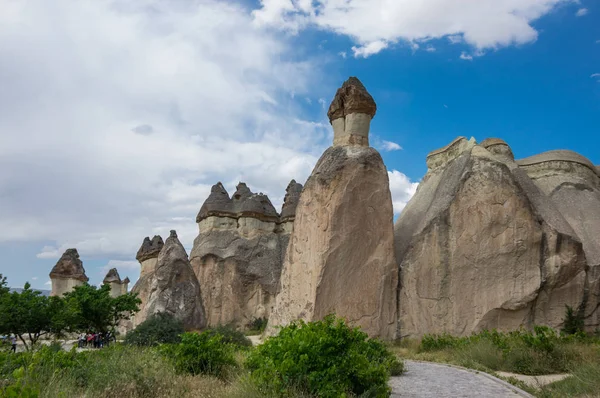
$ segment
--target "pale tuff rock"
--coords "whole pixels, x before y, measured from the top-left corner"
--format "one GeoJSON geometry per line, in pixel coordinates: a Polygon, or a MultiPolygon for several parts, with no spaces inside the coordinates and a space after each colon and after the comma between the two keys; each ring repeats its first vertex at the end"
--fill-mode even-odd
{"type": "Polygon", "coordinates": [[[109,284],[111,289],[111,297],[117,297],[121,295],[126,294],[128,289],[128,285],[130,281],[127,277],[123,280],[121,280],[120,276],[116,268],[111,268],[108,272],[103,281],[103,284],[109,284]]]}
{"type": "Polygon", "coordinates": [[[72,291],[74,287],[82,285],[88,281],[83,264],[76,249],[72,248],[73,249],[67,249],[58,261],[49,274],[52,284],[51,296],[60,296],[68,292],[72,291]]]}
{"type": "Polygon", "coordinates": [[[210,195],[202,206],[197,218],[199,229],[190,257],[192,266],[202,287],[202,296],[209,325],[229,324],[239,327],[244,327],[255,318],[268,317],[279,281],[283,255],[293,223],[296,193],[302,190],[302,186],[292,181],[288,187],[284,206],[286,217],[280,218],[267,196],[262,194],[255,194],[243,183],[239,183],[231,199],[221,183],[214,185],[210,195]]]}
{"type": "Polygon", "coordinates": [[[582,242],[587,262],[588,269],[584,292],[584,312],[586,326],[592,331],[600,325],[600,250],[600,174],[595,166],[586,158],[572,151],[559,150],[547,152],[521,160],[517,161],[519,165],[545,194],[550,198],[573,229],[582,242]]]}
{"type": "Polygon", "coordinates": [[[159,254],[155,270],[136,283],[133,291],[139,293],[143,303],[139,312],[134,316],[134,326],[142,322],[151,315],[160,312],[170,313],[182,321],[186,330],[197,330],[206,326],[206,319],[201,298],[200,286],[191,266],[184,248],[178,239],[175,230],[171,232],[159,254]]]}
{"type": "Polygon", "coordinates": [[[559,327],[564,317],[565,304],[576,308],[584,300],[585,260],[581,241],[555,205],[512,160],[512,151],[504,142],[496,139],[487,139],[480,145],[460,137],[446,147],[429,155],[427,159],[429,171],[400,216],[395,226],[397,260],[400,268],[399,331],[400,336],[420,336],[426,333],[448,333],[463,336],[484,329],[513,330],[521,326],[530,327],[536,323],[559,327]]]}
{"type": "Polygon", "coordinates": [[[369,132],[371,119],[375,116],[376,110],[376,106],[375,102],[362,83],[355,77],[350,77],[337,91],[328,111],[328,116],[334,131],[334,146],[343,145],[369,146],[368,136],[369,132]]]}
{"type": "MultiPolygon", "coordinates": [[[[374,148],[351,144],[341,146],[337,143],[322,155],[303,189],[297,206],[293,230],[285,256],[279,291],[269,322],[269,333],[276,333],[276,327],[298,319],[318,320],[331,313],[346,318],[351,324],[359,326],[370,335],[390,339],[394,337],[396,326],[396,307],[397,269],[394,255],[392,222],[393,214],[387,171],[379,154],[374,148]]],[[[345,116],[356,109],[371,118],[375,112],[375,104],[358,79],[351,78],[338,92],[330,108],[330,118],[345,116]]]]}

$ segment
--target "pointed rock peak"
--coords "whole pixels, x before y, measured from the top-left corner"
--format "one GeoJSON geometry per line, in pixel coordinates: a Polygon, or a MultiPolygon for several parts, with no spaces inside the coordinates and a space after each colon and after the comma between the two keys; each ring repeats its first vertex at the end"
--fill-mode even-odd
{"type": "Polygon", "coordinates": [[[142,262],[149,259],[158,257],[158,254],[162,248],[164,244],[163,240],[159,235],[155,235],[151,241],[149,237],[145,238],[140,248],[137,253],[136,258],[139,262],[142,262]]]}
{"type": "Polygon", "coordinates": [[[226,215],[232,213],[232,209],[231,200],[228,193],[220,181],[218,183],[212,186],[210,195],[203,204],[196,218],[197,223],[211,216],[215,216],[226,215]]]}
{"type": "Polygon", "coordinates": [[[287,187],[281,214],[282,221],[287,221],[295,217],[296,208],[304,185],[298,183],[294,180],[292,180],[287,187]]]}
{"type": "Polygon", "coordinates": [[[76,249],[72,248],[71,249],[67,249],[50,272],[50,278],[69,278],[76,279],[86,282],[90,279],[85,274],[85,269],[83,268],[83,264],[76,249]]]}
{"type": "Polygon", "coordinates": [[[116,268],[113,268],[108,271],[103,281],[103,283],[110,283],[114,282],[121,283],[121,279],[119,274],[116,268]]]}
{"type": "Polygon", "coordinates": [[[178,237],[176,231],[177,230],[170,230],[170,234],[169,238],[175,238],[177,239],[178,237]]]}
{"type": "Polygon", "coordinates": [[[127,277],[123,280],[122,281],[123,284],[127,284],[130,283],[130,279],[127,277]]]}
{"type": "Polygon", "coordinates": [[[236,187],[236,191],[233,196],[233,200],[244,200],[252,196],[252,192],[251,191],[244,182],[239,182],[239,183],[236,187]]]}
{"type": "Polygon", "coordinates": [[[355,77],[350,77],[337,91],[328,111],[328,115],[330,122],[336,119],[341,118],[353,113],[363,113],[369,115],[372,119],[376,113],[376,103],[359,79],[355,77]]]}

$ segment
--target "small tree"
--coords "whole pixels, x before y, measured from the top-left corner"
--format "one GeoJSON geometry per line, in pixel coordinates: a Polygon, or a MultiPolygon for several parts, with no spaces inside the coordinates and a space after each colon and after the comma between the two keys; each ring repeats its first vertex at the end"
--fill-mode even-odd
{"type": "MultiPolygon", "coordinates": [[[[49,334],[59,334],[64,330],[65,326],[63,314],[64,304],[60,298],[56,297],[49,297],[43,296],[38,290],[32,290],[30,284],[26,283],[22,291],[9,293],[4,292],[0,292],[0,329],[3,333],[14,334],[22,341],[27,351],[44,335],[49,334]],[[25,336],[29,337],[29,345],[25,339],[25,336]]],[[[0,284],[5,284],[4,277],[0,284]]]]}
{"type": "Polygon", "coordinates": [[[99,288],[88,284],[75,287],[72,291],[65,294],[64,298],[66,305],[67,316],[64,322],[69,325],[69,330],[79,332],[86,332],[92,330],[100,332],[106,332],[113,329],[123,320],[129,320],[139,309],[139,305],[141,301],[136,294],[129,293],[116,297],[110,297],[110,285],[104,285],[99,288]]]}
{"type": "Polygon", "coordinates": [[[126,335],[125,342],[128,344],[143,346],[152,346],[167,343],[179,343],[181,340],[181,336],[184,332],[183,322],[175,318],[172,314],[166,313],[158,313],[151,316],[126,335]]]}
{"type": "Polygon", "coordinates": [[[560,330],[565,334],[570,335],[579,333],[584,331],[584,321],[583,312],[580,308],[576,313],[571,306],[566,305],[566,311],[562,329],[560,330]]]}

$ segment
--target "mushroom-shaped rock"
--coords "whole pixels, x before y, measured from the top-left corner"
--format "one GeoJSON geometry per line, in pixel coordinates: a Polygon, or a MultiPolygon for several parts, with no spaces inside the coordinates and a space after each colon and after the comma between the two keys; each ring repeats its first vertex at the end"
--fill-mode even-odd
{"type": "Polygon", "coordinates": [[[251,197],[253,194],[246,184],[247,183],[241,182],[240,181],[236,187],[236,191],[233,196],[232,198],[234,202],[235,203],[243,201],[251,197]]]}
{"type": "Polygon", "coordinates": [[[162,239],[159,235],[155,235],[151,241],[149,237],[145,237],[145,238],[140,248],[137,253],[136,258],[140,263],[152,258],[157,258],[159,253],[162,248],[164,244],[162,239]]]}
{"type": "Polygon", "coordinates": [[[350,77],[337,91],[328,111],[328,116],[334,130],[334,146],[348,145],[361,146],[369,146],[368,136],[369,132],[371,119],[375,116],[376,110],[376,104],[372,97],[357,77],[350,77]]]}
{"type": "Polygon", "coordinates": [[[266,194],[258,193],[251,196],[240,202],[237,210],[240,217],[249,217],[256,218],[262,221],[277,222],[278,220],[278,215],[274,207],[266,194]]]}
{"type": "Polygon", "coordinates": [[[234,213],[231,200],[228,193],[220,181],[218,183],[212,186],[210,195],[203,204],[196,218],[196,222],[198,223],[211,216],[220,216],[231,217],[234,213]]]}
{"type": "Polygon", "coordinates": [[[122,282],[119,274],[116,268],[113,268],[108,271],[103,281],[103,283],[115,283],[115,282],[120,284],[122,282]]]}
{"type": "Polygon", "coordinates": [[[82,262],[76,249],[72,248],[66,250],[51,271],[49,276],[50,276],[52,283],[52,290],[51,295],[55,296],[59,296],[72,290],[76,286],[86,283],[89,279],[86,275],[82,262]]]}
{"type": "MultiPolygon", "coordinates": [[[[374,101],[357,79],[351,77],[338,92],[330,109],[330,117],[334,117],[334,145],[325,151],[315,166],[302,191],[295,213],[295,219],[284,259],[279,291],[269,321],[268,333],[276,333],[277,327],[299,319],[309,321],[318,320],[332,313],[345,318],[349,323],[360,327],[371,336],[394,339],[396,330],[396,293],[398,282],[398,271],[394,255],[393,210],[387,170],[379,153],[374,149],[353,140],[354,129],[338,130],[337,121],[346,121],[346,127],[357,120],[348,119],[358,115],[368,124],[375,111],[374,101]]],[[[361,136],[367,138],[368,130],[361,136]]]]}
{"type": "Polygon", "coordinates": [[[303,187],[303,185],[298,183],[294,180],[291,180],[286,189],[286,195],[285,195],[281,213],[281,221],[284,222],[289,221],[293,221],[295,217],[296,210],[300,197],[303,187]]]}
{"type": "Polygon", "coordinates": [[[148,293],[145,305],[135,317],[135,323],[139,324],[149,316],[159,312],[166,312],[171,314],[182,321],[186,330],[194,330],[203,328],[206,324],[205,314],[201,298],[201,292],[199,284],[190,264],[186,251],[177,237],[176,231],[172,230],[159,254],[156,269],[153,273],[148,275],[148,293]]]}

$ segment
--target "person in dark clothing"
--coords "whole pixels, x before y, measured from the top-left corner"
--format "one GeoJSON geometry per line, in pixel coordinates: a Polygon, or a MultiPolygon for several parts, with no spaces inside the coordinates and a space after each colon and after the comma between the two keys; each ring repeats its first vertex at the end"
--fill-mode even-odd
{"type": "Polygon", "coordinates": [[[16,353],[17,344],[17,340],[15,335],[14,334],[11,338],[12,349],[11,347],[11,349],[13,353],[16,353]]]}

